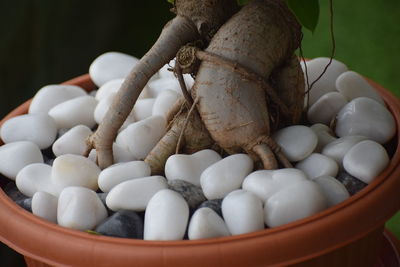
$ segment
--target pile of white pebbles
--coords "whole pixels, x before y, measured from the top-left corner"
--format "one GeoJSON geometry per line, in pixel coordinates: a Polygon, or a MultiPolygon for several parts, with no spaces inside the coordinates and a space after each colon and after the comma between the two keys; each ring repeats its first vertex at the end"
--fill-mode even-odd
{"type": "MultiPolygon", "coordinates": [[[[165,114],[181,94],[179,84],[173,74],[164,67],[150,80],[118,135],[114,144],[115,164],[103,170],[95,164],[96,150],[88,158],[84,157],[85,141],[103,118],[123,80],[138,60],[122,53],[110,52],[97,57],[90,67],[89,74],[99,90],[88,93],[78,86],[66,85],[49,85],[41,88],[33,98],[28,114],[9,119],[1,128],[0,135],[5,144],[0,147],[0,173],[12,181],[4,190],[18,203],[38,216],[62,226],[85,231],[90,230],[106,235],[154,240],[199,239],[241,234],[283,225],[309,216],[341,202],[374,180],[389,164],[389,156],[384,146],[394,137],[396,129],[395,121],[381,97],[363,77],[347,68],[343,63],[334,60],[324,76],[315,84],[309,96],[308,125],[294,125],[280,130],[272,135],[295,168],[272,170],[257,170],[247,154],[237,154],[223,158],[214,150],[203,150],[191,155],[176,154],[168,158],[165,168],[165,176],[151,176],[150,167],[142,160],[166,132],[165,114]],[[328,126],[336,117],[334,130],[328,126]]],[[[316,58],[307,62],[308,74],[311,82],[317,77],[328,62],[329,58],[316,58]]],[[[189,76],[184,76],[189,89],[195,81],[189,76]]]]}

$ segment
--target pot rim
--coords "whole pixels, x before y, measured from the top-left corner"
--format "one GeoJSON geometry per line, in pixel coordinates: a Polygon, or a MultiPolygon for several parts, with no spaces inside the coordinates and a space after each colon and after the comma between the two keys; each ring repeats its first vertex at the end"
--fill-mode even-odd
{"type": "MultiPolygon", "coordinates": [[[[87,260],[94,256],[96,251],[101,252],[114,249],[125,250],[118,255],[125,259],[130,258],[134,260],[137,255],[133,257],[129,256],[133,248],[138,249],[147,257],[157,254],[176,259],[185,253],[189,253],[188,258],[198,259],[205,256],[204,251],[197,256],[196,252],[200,247],[207,248],[208,253],[212,248],[223,252],[214,252],[213,258],[223,255],[224,246],[229,246],[227,252],[237,251],[250,252],[252,244],[273,245],[278,249],[287,246],[302,246],[302,254],[285,255],[266,253],[268,257],[276,258],[276,262],[287,264],[293,263],[326,253],[360,238],[383,225],[400,207],[400,197],[396,196],[396,191],[400,186],[400,150],[398,145],[400,138],[399,128],[400,122],[400,101],[394,96],[377,83],[367,79],[369,83],[377,89],[387,104],[396,121],[397,127],[396,137],[398,146],[387,168],[365,188],[345,201],[316,214],[294,222],[280,226],[251,233],[210,239],[170,241],[151,241],[119,238],[93,235],[54,224],[37,217],[18,206],[0,189],[0,241],[1,241],[22,254],[49,264],[58,265],[71,261],[62,256],[57,256],[53,259],[39,255],[44,252],[42,246],[54,244],[57,248],[60,245],[53,242],[79,243],[83,245],[70,247],[75,251],[85,251],[87,260]],[[304,240],[313,241],[321,238],[324,233],[328,237],[317,245],[303,245],[304,240]],[[370,208],[377,208],[379,214],[371,218],[370,213],[370,208]],[[26,242],[26,237],[30,236],[38,238],[35,242],[26,242]],[[295,242],[293,237],[301,238],[295,242]],[[348,228],[342,229],[346,224],[348,228]],[[354,231],[355,225],[359,227],[354,231]],[[354,216],[358,221],[354,222],[354,216]],[[30,245],[26,243],[35,243],[30,245]]],[[[68,81],[62,84],[78,84],[90,89],[95,88],[87,74],[68,81]]],[[[10,113],[0,122],[0,126],[9,118],[27,112],[31,100],[30,99],[10,113]]],[[[102,259],[95,259],[97,263],[102,259]]]]}

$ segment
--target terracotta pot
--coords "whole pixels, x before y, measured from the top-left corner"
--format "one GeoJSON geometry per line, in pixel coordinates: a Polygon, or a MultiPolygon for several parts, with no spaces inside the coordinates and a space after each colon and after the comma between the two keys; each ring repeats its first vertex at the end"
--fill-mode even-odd
{"type": "MultiPolygon", "coordinates": [[[[63,266],[248,266],[294,265],[299,266],[369,266],[376,263],[378,253],[382,243],[384,223],[400,208],[400,152],[398,147],[387,169],[367,187],[347,200],[313,216],[282,226],[242,235],[194,241],[173,241],[169,242],[134,240],[92,235],[58,226],[37,217],[19,207],[0,190],[0,240],[26,257],[30,266],[44,266],[48,265],[63,266]]],[[[394,115],[398,126],[400,124],[400,105],[399,100],[377,84],[371,81],[372,85],[380,92],[394,115]]],[[[83,86],[88,90],[95,88],[86,74],[66,83],[83,86]]],[[[12,116],[25,113],[28,109],[29,101],[12,112],[0,124],[12,116]]],[[[400,137],[398,130],[395,145],[396,147],[400,137]]]]}

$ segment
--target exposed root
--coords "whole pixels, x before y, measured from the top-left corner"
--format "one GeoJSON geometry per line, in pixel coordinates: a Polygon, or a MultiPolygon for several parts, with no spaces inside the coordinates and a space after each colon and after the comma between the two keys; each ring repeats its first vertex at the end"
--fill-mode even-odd
{"type": "Polygon", "coordinates": [[[286,168],[293,168],[293,166],[281,150],[280,146],[270,137],[268,136],[263,138],[263,142],[265,142],[272,150],[277,157],[279,161],[285,169],[286,168]]]}
{"type": "Polygon", "coordinates": [[[174,154],[176,148],[178,143],[179,134],[182,130],[182,124],[174,123],[171,128],[162,138],[152,150],[149,154],[144,161],[150,165],[152,175],[163,174],[166,161],[170,155],[174,154]]]}
{"type": "Polygon", "coordinates": [[[177,61],[175,68],[175,72],[179,82],[183,95],[187,102],[187,107],[189,108],[193,105],[193,101],[192,97],[188,91],[183,77],[182,70],[180,64],[179,65],[177,61]]]}
{"type": "Polygon", "coordinates": [[[267,144],[263,143],[262,143],[255,145],[252,150],[261,160],[263,164],[264,169],[269,170],[277,169],[278,165],[278,164],[274,155],[274,154],[267,144]]]}
{"type": "Polygon", "coordinates": [[[189,122],[190,117],[192,113],[195,109],[197,102],[198,104],[199,99],[197,96],[195,100],[192,104],[187,115],[183,126],[180,133],[176,147],[175,154],[178,154],[181,146],[183,136],[189,122]]]}
{"type": "Polygon", "coordinates": [[[236,62],[226,59],[218,55],[205,51],[197,50],[196,55],[200,60],[209,61],[222,66],[229,69],[234,72],[239,73],[243,78],[254,82],[260,87],[264,89],[273,102],[275,102],[281,111],[285,116],[290,116],[291,113],[289,109],[286,105],[280,98],[269,84],[262,78],[257,74],[245,67],[236,62]]]}

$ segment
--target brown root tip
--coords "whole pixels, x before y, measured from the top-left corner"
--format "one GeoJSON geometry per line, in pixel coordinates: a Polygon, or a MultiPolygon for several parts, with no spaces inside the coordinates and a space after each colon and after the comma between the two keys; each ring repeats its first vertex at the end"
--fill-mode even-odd
{"type": "Polygon", "coordinates": [[[262,143],[254,146],[252,149],[261,160],[263,164],[264,169],[271,170],[276,169],[278,168],[278,164],[273,152],[272,151],[267,144],[263,143],[262,143]]]}
{"type": "Polygon", "coordinates": [[[277,157],[279,161],[284,168],[293,168],[293,166],[282,151],[280,147],[272,138],[268,137],[267,137],[263,139],[266,144],[271,148],[277,157]]]}

